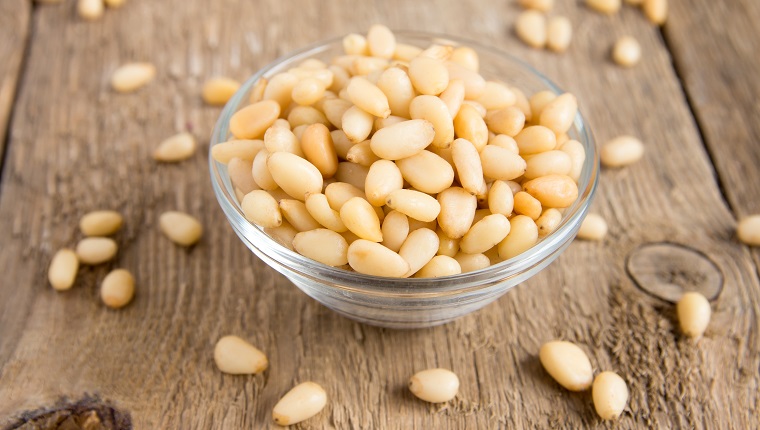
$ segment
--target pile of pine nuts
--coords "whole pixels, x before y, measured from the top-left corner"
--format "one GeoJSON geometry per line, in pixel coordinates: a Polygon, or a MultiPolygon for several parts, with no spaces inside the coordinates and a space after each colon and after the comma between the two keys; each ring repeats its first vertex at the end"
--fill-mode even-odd
{"type": "Polygon", "coordinates": [[[398,43],[388,28],[376,24],[365,36],[353,33],[343,39],[345,55],[334,57],[329,65],[313,58],[255,84],[250,103],[231,116],[229,127],[234,139],[213,146],[212,158],[225,164],[245,217],[283,245],[321,263],[372,275],[394,277],[436,277],[480,269],[517,255],[535,245],[540,238],[552,233],[562,219],[562,211],[578,198],[577,182],[586,157],[582,144],[567,137],[578,108],[575,96],[542,91],[528,98],[520,90],[502,82],[487,80],[478,73],[479,58],[472,48],[435,45],[424,48],[398,43]]]}

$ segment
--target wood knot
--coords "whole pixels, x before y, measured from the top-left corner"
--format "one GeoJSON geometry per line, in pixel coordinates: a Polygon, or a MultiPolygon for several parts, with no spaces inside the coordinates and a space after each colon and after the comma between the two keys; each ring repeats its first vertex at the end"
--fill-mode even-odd
{"type": "Polygon", "coordinates": [[[35,410],[22,413],[20,417],[6,429],[11,430],[117,430],[132,430],[131,418],[129,413],[116,409],[108,402],[102,400],[97,396],[84,395],[86,397],[74,402],[62,398],[53,407],[45,407],[35,410]]]}
{"type": "Polygon", "coordinates": [[[716,264],[701,252],[680,244],[666,243],[654,243],[642,245],[627,256],[626,271],[638,287],[647,293],[658,298],[674,303],[680,299],[684,292],[693,291],[701,293],[709,300],[713,300],[719,296],[723,286],[723,274],[716,264]]]}

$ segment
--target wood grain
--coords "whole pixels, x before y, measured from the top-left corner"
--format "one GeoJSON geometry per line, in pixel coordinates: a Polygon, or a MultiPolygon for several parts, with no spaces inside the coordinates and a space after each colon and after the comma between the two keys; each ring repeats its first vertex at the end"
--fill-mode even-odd
{"type": "Polygon", "coordinates": [[[0,136],[3,140],[0,144],[0,160],[2,160],[6,141],[5,137],[18,84],[29,31],[30,16],[32,7],[29,0],[7,0],[0,3],[0,56],[3,60],[0,64],[0,136]]]}
{"type": "MultiPolygon", "coordinates": [[[[0,193],[0,229],[6,233],[0,253],[0,267],[6,278],[0,287],[0,426],[26,410],[55,403],[59,396],[79,397],[94,392],[130,413],[135,428],[258,428],[271,426],[271,410],[278,398],[296,383],[311,379],[325,386],[330,399],[325,411],[295,428],[607,428],[594,414],[590,393],[566,393],[541,368],[536,354],[542,342],[559,337],[579,343],[598,370],[615,370],[628,381],[632,398],[617,428],[751,428],[758,420],[758,271],[747,250],[732,239],[733,217],[726,204],[660,32],[631,7],[610,18],[573,4],[557,2],[556,10],[573,21],[576,35],[569,52],[560,56],[523,47],[512,34],[511,24],[519,10],[513,3],[470,0],[453,4],[393,1],[357,3],[345,0],[326,2],[133,0],[93,24],[78,20],[71,4],[37,9],[25,83],[20,91],[0,193]],[[205,150],[180,165],[156,165],[149,156],[158,141],[180,130],[190,130],[204,143],[220,110],[202,105],[198,95],[203,80],[218,73],[243,78],[279,55],[311,42],[351,31],[362,31],[377,21],[399,28],[448,33],[480,40],[524,58],[577,96],[599,143],[623,133],[638,135],[646,144],[646,157],[636,166],[603,172],[595,207],[610,223],[610,233],[603,243],[576,242],[550,267],[482,311],[438,328],[397,332],[353,323],[315,303],[246,250],[227,225],[208,184],[205,150]],[[626,256],[646,243],[678,243],[706,255],[721,271],[726,286],[713,304],[714,318],[704,338],[695,344],[679,335],[672,305],[639,290],[625,272],[626,256]],[[117,209],[125,215],[126,227],[117,237],[121,250],[114,264],[81,270],[74,290],[61,294],[48,287],[44,274],[52,253],[79,240],[76,224],[82,213],[99,208],[117,209]],[[226,333],[245,337],[268,354],[272,367],[261,376],[239,377],[219,374],[212,363],[213,342],[226,333]],[[458,398],[446,405],[427,405],[413,398],[404,385],[411,373],[431,366],[450,367],[463,381],[458,398]],[[160,235],[156,224],[159,213],[177,208],[199,216],[207,232],[200,244],[181,250],[160,235]],[[98,303],[97,286],[111,267],[130,268],[138,280],[136,300],[122,311],[110,311],[98,303]],[[132,95],[114,94],[108,87],[109,74],[120,64],[135,60],[155,62],[160,73],[155,83],[132,95]],[[638,68],[619,69],[607,59],[612,42],[623,34],[636,34],[646,54],[638,68]]],[[[760,198],[758,187],[747,189],[747,201],[760,198]]],[[[694,17],[710,10],[694,6],[694,17]]],[[[749,147],[753,141],[738,140],[735,145],[749,147]]]]}

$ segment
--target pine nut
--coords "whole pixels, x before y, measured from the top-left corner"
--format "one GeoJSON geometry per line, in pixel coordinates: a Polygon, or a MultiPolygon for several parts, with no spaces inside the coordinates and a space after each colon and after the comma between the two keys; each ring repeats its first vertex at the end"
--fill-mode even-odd
{"type": "Polygon", "coordinates": [[[231,98],[239,89],[241,85],[238,81],[227,77],[215,77],[206,81],[203,86],[201,95],[204,102],[210,105],[218,106],[222,106],[228,102],[231,98]]]}
{"type": "Polygon", "coordinates": [[[607,233],[608,229],[607,223],[600,215],[593,213],[588,213],[580,226],[577,236],[581,240],[599,241],[603,240],[607,233]]]}
{"type": "Polygon", "coordinates": [[[340,162],[334,178],[339,182],[346,182],[361,190],[363,190],[365,186],[367,176],[369,171],[368,167],[349,162],[340,162]]]}
{"type": "Polygon", "coordinates": [[[514,105],[516,101],[516,97],[509,87],[499,82],[487,81],[485,84],[484,93],[476,100],[487,110],[496,110],[505,108],[514,105]]]}
{"type": "Polygon", "coordinates": [[[497,134],[502,134],[511,137],[515,136],[522,131],[526,121],[526,117],[522,110],[514,106],[510,106],[499,110],[494,111],[486,115],[485,120],[487,125],[490,130],[497,134]]]}
{"type": "Polygon", "coordinates": [[[592,394],[594,405],[598,415],[604,420],[613,420],[618,418],[624,410],[628,399],[629,394],[627,386],[624,380],[614,372],[606,371],[599,374],[594,380],[592,390],[592,394]]]}
{"type": "Polygon", "coordinates": [[[281,199],[279,202],[279,208],[282,215],[293,228],[299,232],[309,231],[320,228],[321,226],[310,214],[305,204],[299,200],[289,199],[281,199]]]}
{"type": "Polygon", "coordinates": [[[433,126],[435,133],[432,143],[434,146],[442,148],[448,147],[454,138],[454,126],[447,106],[440,98],[428,95],[421,95],[414,98],[411,103],[409,108],[410,114],[412,119],[429,121],[433,126]]]}
{"type": "Polygon", "coordinates": [[[237,139],[255,139],[262,138],[265,132],[280,115],[280,105],[271,100],[265,100],[247,106],[233,114],[229,124],[230,131],[237,139]]]}
{"type": "Polygon", "coordinates": [[[465,95],[465,89],[463,81],[458,79],[450,80],[446,89],[441,93],[439,97],[446,105],[452,118],[456,117],[463,103],[465,95]]]}
{"type": "Polygon", "coordinates": [[[272,417],[275,423],[281,426],[286,426],[298,423],[316,415],[325,407],[327,400],[327,394],[321,386],[313,382],[304,382],[293,388],[280,399],[273,409],[272,417]]]}
{"type": "Polygon", "coordinates": [[[319,228],[312,230],[298,233],[293,240],[293,246],[297,252],[306,257],[327,265],[335,267],[344,265],[348,263],[347,254],[348,244],[344,238],[338,233],[329,229],[319,228]]]}
{"type": "Polygon", "coordinates": [[[362,239],[358,239],[349,245],[347,257],[349,264],[354,270],[360,273],[377,276],[392,277],[400,277],[406,274],[409,270],[409,263],[397,253],[378,243],[362,239]]]}
{"type": "Polygon", "coordinates": [[[529,9],[533,9],[544,12],[548,12],[552,9],[554,4],[554,0],[519,0],[519,4],[524,8],[529,9]]]}
{"type": "Polygon", "coordinates": [[[401,189],[391,192],[386,200],[386,204],[391,208],[419,221],[428,222],[435,220],[440,212],[440,205],[436,199],[427,194],[415,190],[405,189],[401,189]]]}
{"type": "Polygon", "coordinates": [[[397,42],[395,51],[393,57],[393,59],[407,63],[413,59],[421,54],[422,50],[421,48],[411,45],[401,43],[397,42]]]}
{"type": "Polygon", "coordinates": [[[508,234],[510,230],[510,224],[506,216],[499,214],[491,214],[474,224],[466,234],[462,238],[460,242],[460,248],[462,252],[470,254],[476,254],[484,252],[501,242],[508,234]]]}
{"type": "Polygon", "coordinates": [[[301,147],[306,159],[314,165],[324,178],[332,177],[336,173],[338,165],[338,158],[329,129],[323,124],[318,123],[309,125],[304,131],[301,140],[301,147]]]}
{"type": "Polygon", "coordinates": [[[464,46],[459,46],[452,51],[449,60],[462,66],[472,71],[477,72],[479,71],[479,57],[476,51],[470,47],[464,46]]]}
{"type": "Polygon", "coordinates": [[[527,45],[534,48],[540,49],[545,46],[547,37],[546,20],[545,16],[541,13],[535,10],[526,10],[519,15],[515,24],[515,30],[518,37],[527,45]]]}
{"type": "Polygon", "coordinates": [[[226,164],[233,158],[239,158],[252,161],[258,152],[265,147],[263,140],[231,140],[213,146],[211,150],[212,158],[218,162],[226,164]]]}
{"type": "Polygon", "coordinates": [[[454,239],[447,236],[439,226],[436,230],[439,240],[438,255],[445,255],[450,257],[454,257],[459,250],[460,239],[454,239]]]}
{"type": "Polygon", "coordinates": [[[280,226],[269,228],[264,228],[265,233],[274,239],[278,243],[292,251],[296,251],[295,250],[292,244],[294,238],[298,231],[290,225],[287,221],[283,221],[283,222],[280,226]]]}
{"type": "Polygon", "coordinates": [[[510,219],[510,233],[498,245],[498,254],[500,259],[506,260],[515,256],[531,248],[538,241],[538,229],[534,221],[529,217],[522,215],[516,215],[510,219]]]}
{"type": "Polygon", "coordinates": [[[279,188],[278,184],[274,180],[267,165],[267,160],[270,154],[265,148],[257,152],[252,164],[252,174],[254,181],[259,188],[269,191],[273,191],[279,188]]]}
{"type": "Polygon", "coordinates": [[[197,219],[185,213],[174,211],[168,211],[160,215],[159,220],[159,225],[161,230],[170,240],[179,245],[186,246],[190,246],[198,242],[202,235],[202,226],[197,219]]]}
{"type": "Polygon", "coordinates": [[[461,272],[464,273],[480,270],[485,268],[491,265],[489,258],[484,254],[480,253],[476,254],[467,254],[462,252],[458,252],[458,253],[452,257],[460,264],[461,272]]]}
{"type": "Polygon", "coordinates": [[[525,160],[520,156],[506,149],[493,145],[486,145],[480,153],[479,158],[481,163],[483,175],[489,178],[503,180],[510,180],[515,179],[523,175],[526,171],[527,165],[525,160]]]}
{"type": "Polygon", "coordinates": [[[420,56],[412,60],[409,65],[409,76],[414,88],[421,94],[426,95],[437,95],[444,91],[448,85],[450,77],[446,65],[439,60],[427,57],[420,56]]]}
{"type": "Polygon", "coordinates": [[[476,100],[484,94],[486,81],[480,74],[454,62],[449,61],[445,63],[448,72],[450,80],[462,80],[465,87],[465,99],[470,100],[476,100]]]}
{"type": "Polygon", "coordinates": [[[374,116],[384,118],[388,117],[391,113],[388,99],[381,89],[376,86],[363,77],[353,77],[350,81],[347,87],[347,91],[350,101],[363,110],[374,116]]]}
{"type": "Polygon", "coordinates": [[[373,205],[379,207],[383,206],[390,193],[403,187],[404,178],[402,176],[402,172],[397,164],[388,160],[378,160],[371,165],[365,181],[365,191],[367,200],[373,205]]]}
{"type": "Polygon", "coordinates": [[[320,99],[324,96],[326,88],[324,82],[312,77],[306,77],[298,82],[293,88],[291,95],[292,100],[298,104],[303,106],[307,106],[315,104],[320,99]]]}
{"type": "Polygon", "coordinates": [[[360,197],[353,197],[344,203],[339,210],[340,217],[346,227],[352,232],[361,238],[374,242],[381,242],[383,239],[380,223],[380,219],[372,206],[368,201],[360,197]]]}
{"type": "Polygon", "coordinates": [[[453,51],[453,47],[448,45],[432,44],[420,53],[418,57],[422,57],[440,60],[447,60],[451,55],[453,51]]]}
{"type": "Polygon", "coordinates": [[[387,160],[396,160],[414,155],[426,148],[433,141],[435,134],[434,125],[425,120],[417,119],[406,121],[378,130],[371,138],[371,148],[374,153],[380,157],[387,160]]]}
{"type": "Polygon", "coordinates": [[[548,151],[554,149],[556,146],[556,134],[550,129],[541,125],[537,126],[530,126],[525,128],[519,133],[515,137],[521,155],[533,154],[548,151]]]}
{"type": "Polygon", "coordinates": [[[532,121],[532,114],[529,101],[523,91],[516,87],[512,86],[511,85],[510,89],[515,96],[516,100],[514,106],[518,108],[524,114],[527,121],[532,121]]]}
{"type": "Polygon", "coordinates": [[[405,71],[397,67],[391,67],[382,72],[378,80],[377,87],[386,95],[392,114],[398,116],[406,118],[410,118],[409,109],[410,102],[415,96],[415,91],[408,75],[405,71]]]}
{"type": "Polygon", "coordinates": [[[339,98],[327,100],[323,103],[323,108],[325,116],[332,125],[339,129],[342,129],[342,118],[345,113],[352,105],[350,102],[339,98]]]}
{"type": "Polygon", "coordinates": [[[374,129],[375,131],[403,122],[407,120],[407,118],[400,117],[391,115],[386,118],[376,118],[374,121],[374,129]]]}
{"type": "Polygon", "coordinates": [[[123,217],[118,212],[109,210],[101,210],[97,211],[93,211],[86,214],[80,219],[79,226],[82,233],[86,236],[108,236],[117,232],[121,227],[123,223],[123,217]]]}
{"type": "Polygon", "coordinates": [[[277,74],[271,78],[264,89],[263,96],[263,100],[270,100],[275,102],[279,105],[281,112],[288,108],[292,101],[292,92],[295,85],[299,82],[299,78],[295,75],[287,72],[277,74]]]}
{"type": "Polygon", "coordinates": [[[365,193],[357,187],[348,183],[336,182],[328,185],[325,189],[324,193],[328,201],[331,208],[339,212],[344,203],[354,197],[358,197],[365,198],[365,193]]]}
{"type": "Polygon", "coordinates": [[[760,246],[760,215],[751,215],[741,219],[737,226],[737,235],[740,241],[745,244],[751,246],[760,246]]]}
{"type": "Polygon", "coordinates": [[[591,387],[593,379],[593,372],[591,364],[587,356],[583,350],[573,343],[565,341],[551,341],[543,344],[539,352],[539,358],[544,368],[550,376],[566,389],[572,391],[582,391],[591,387]]]}
{"type": "Polygon", "coordinates": [[[709,301],[701,294],[697,292],[686,292],[678,302],[676,308],[681,331],[686,335],[693,338],[700,338],[705,331],[709,323],[711,315],[711,309],[709,301]]]}
{"type": "Polygon", "coordinates": [[[380,158],[372,152],[369,139],[352,146],[347,153],[346,157],[347,161],[367,167],[370,167],[375,162],[380,160],[380,158]]]}
{"type": "Polygon", "coordinates": [[[268,368],[268,359],[264,353],[246,341],[239,337],[232,335],[228,335],[219,339],[215,345],[214,354],[214,360],[220,371],[224,373],[237,375],[242,374],[256,374],[262,372],[268,368]]]}
{"type": "Polygon", "coordinates": [[[452,156],[456,169],[459,181],[463,188],[474,195],[479,193],[485,186],[485,182],[483,178],[483,169],[480,157],[474,145],[465,139],[459,138],[452,143],[452,156]]]}
{"type": "Polygon", "coordinates": [[[341,220],[339,212],[331,208],[327,198],[324,194],[318,193],[313,193],[306,196],[305,206],[311,216],[324,227],[339,233],[347,231],[347,228],[341,220]]]}
{"type": "Polygon", "coordinates": [[[131,302],[135,293],[135,282],[134,278],[130,272],[124,269],[115,269],[106,275],[101,284],[100,295],[102,302],[107,306],[114,309],[122,308],[131,302]]]}
{"type": "Polygon", "coordinates": [[[51,260],[48,272],[48,279],[52,287],[56,290],[61,291],[70,289],[73,285],[76,277],[79,266],[79,260],[76,253],[73,250],[64,248],[56,252],[51,260]]]}
{"type": "MultiPolygon", "coordinates": [[[[129,93],[135,91],[151,82],[155,77],[156,73],[156,69],[154,65],[150,63],[142,62],[140,63],[128,63],[118,68],[111,76],[111,85],[114,90],[121,93],[129,93]]],[[[94,0],[102,4],[102,0],[94,0]]]]}
{"type": "Polygon", "coordinates": [[[458,113],[453,122],[456,135],[471,142],[479,153],[485,147],[488,141],[488,128],[483,118],[471,104],[463,104],[460,108],[458,113]]]}
{"type": "Polygon", "coordinates": [[[562,219],[562,213],[558,209],[554,208],[546,209],[536,221],[536,224],[538,228],[539,237],[541,238],[545,237],[553,232],[559,225],[562,219]]]}
{"type": "Polygon", "coordinates": [[[575,96],[570,93],[565,93],[548,102],[542,110],[540,116],[540,125],[547,127],[556,134],[566,133],[571,127],[577,113],[577,101],[575,96]]]}
{"type": "Polygon", "coordinates": [[[621,0],[586,0],[586,5],[590,8],[598,12],[605,14],[610,15],[614,14],[618,12],[621,6],[621,0]]]}
{"type": "Polygon", "coordinates": [[[95,265],[107,262],[113,259],[117,253],[118,247],[116,243],[113,239],[102,237],[89,237],[79,241],[76,247],[76,253],[80,263],[90,265],[95,265]]]}
{"type": "Polygon", "coordinates": [[[547,104],[558,96],[553,92],[548,90],[544,90],[533,94],[530,98],[529,101],[532,117],[535,119],[540,119],[540,115],[547,104]]]}
{"type": "Polygon", "coordinates": [[[267,191],[261,190],[254,190],[245,195],[241,203],[241,208],[245,216],[248,221],[265,228],[272,228],[282,225],[282,215],[281,215],[278,202],[267,191]]]}
{"type": "Polygon", "coordinates": [[[582,144],[575,140],[569,140],[563,144],[559,149],[569,155],[571,160],[571,168],[568,174],[574,181],[578,182],[585,160],[585,150],[582,144]]]}
{"type": "Polygon", "coordinates": [[[519,154],[519,149],[516,142],[513,137],[508,136],[503,134],[497,134],[490,138],[488,144],[506,149],[515,154],[519,154]]]}
{"type": "Polygon", "coordinates": [[[297,127],[301,125],[308,125],[316,123],[320,123],[329,126],[329,122],[322,112],[311,106],[302,106],[298,105],[291,109],[287,117],[288,121],[293,129],[294,133],[297,127]]]}
{"type": "Polygon", "coordinates": [[[404,179],[414,188],[425,193],[436,194],[443,191],[452,185],[454,178],[454,170],[448,162],[439,156],[429,151],[423,150],[417,154],[396,161],[399,170],[404,179]]]}
{"type": "Polygon", "coordinates": [[[439,247],[439,241],[438,236],[433,230],[426,228],[420,228],[410,232],[397,253],[409,264],[409,269],[402,277],[410,277],[418,271],[436,255],[439,247]]]}
{"type": "Polygon", "coordinates": [[[323,183],[322,174],[315,166],[308,161],[298,156],[288,152],[276,152],[268,155],[266,162],[267,167],[277,185],[293,198],[304,201],[307,193],[316,193],[321,192],[323,183]]]}
{"type": "Polygon", "coordinates": [[[396,42],[394,34],[385,26],[381,25],[374,25],[370,27],[367,35],[367,39],[370,55],[377,57],[390,59],[392,58],[396,49],[396,42]]]}
{"type": "Polygon", "coordinates": [[[351,33],[344,37],[342,41],[344,52],[349,55],[365,55],[369,54],[367,39],[363,36],[355,33],[351,33]]]}
{"type": "Polygon", "coordinates": [[[351,106],[344,114],[341,120],[344,132],[351,142],[357,143],[367,139],[371,133],[374,122],[374,118],[370,113],[366,112],[357,106],[351,106]]]}
{"type": "Polygon", "coordinates": [[[569,206],[578,198],[578,188],[574,181],[568,175],[555,175],[553,174],[540,177],[523,183],[523,189],[529,194],[536,198],[545,207],[564,208],[569,206]]]}
{"type": "Polygon", "coordinates": [[[636,39],[630,36],[626,36],[617,40],[612,49],[612,59],[619,65],[625,67],[632,67],[640,61],[641,57],[641,47],[636,39]]]}
{"type": "Polygon", "coordinates": [[[472,225],[477,205],[476,197],[462,188],[456,187],[451,187],[438,194],[437,199],[440,205],[440,212],[437,219],[440,227],[447,236],[454,239],[458,239],[465,235],[472,225]]]}
{"type": "Polygon", "coordinates": [[[193,156],[195,152],[197,144],[193,135],[186,132],[182,132],[166,139],[160,143],[153,153],[153,158],[158,161],[167,162],[178,162],[189,158],[193,156]]]}
{"type": "Polygon", "coordinates": [[[538,219],[542,213],[542,205],[538,200],[526,192],[524,191],[519,191],[514,196],[514,210],[516,214],[524,215],[534,220],[538,219]]]}
{"type": "Polygon", "coordinates": [[[495,214],[501,214],[508,217],[510,216],[514,208],[514,196],[510,187],[506,181],[496,180],[492,184],[488,192],[487,201],[488,199],[488,207],[491,212],[495,214]]]}
{"type": "Polygon", "coordinates": [[[432,403],[439,403],[446,402],[453,399],[457,395],[460,383],[456,374],[446,369],[437,368],[435,369],[429,369],[418,372],[409,379],[409,389],[414,395],[422,400],[432,403]]]}
{"type": "Polygon", "coordinates": [[[524,174],[524,178],[529,180],[544,176],[553,174],[560,175],[569,175],[573,166],[571,156],[564,152],[559,150],[551,150],[534,155],[527,159],[526,168],[524,174]]]}
{"type": "Polygon", "coordinates": [[[104,12],[104,5],[103,0],[78,0],[77,6],[77,10],[80,17],[86,20],[93,21],[101,18],[104,12]]]}
{"type": "Polygon", "coordinates": [[[406,215],[397,211],[393,210],[386,215],[381,228],[383,238],[382,245],[395,252],[399,251],[402,245],[408,236],[409,232],[409,221],[406,215]]]}
{"type": "Polygon", "coordinates": [[[462,273],[462,270],[458,262],[454,258],[444,255],[436,255],[418,271],[414,275],[415,278],[432,278],[453,275],[462,273]]]}
{"type": "Polygon", "coordinates": [[[264,93],[266,89],[268,82],[267,78],[261,77],[253,86],[249,98],[249,103],[255,103],[264,100],[264,93]]]}
{"type": "Polygon", "coordinates": [[[563,16],[555,16],[549,19],[547,27],[547,40],[546,44],[549,49],[555,52],[560,53],[565,52],[568,48],[572,39],[572,25],[569,19],[563,16]]]}
{"type": "Polygon", "coordinates": [[[112,8],[117,8],[122,6],[126,1],[127,0],[105,0],[104,2],[107,7],[112,8]]]}
{"type": "Polygon", "coordinates": [[[644,151],[644,147],[641,141],[634,137],[630,136],[620,136],[608,142],[601,147],[600,154],[601,163],[606,167],[623,167],[634,163],[638,161],[643,157],[644,151]]]}
{"type": "Polygon", "coordinates": [[[651,23],[658,25],[663,25],[667,19],[668,11],[668,0],[643,0],[642,6],[644,13],[651,23]]]}

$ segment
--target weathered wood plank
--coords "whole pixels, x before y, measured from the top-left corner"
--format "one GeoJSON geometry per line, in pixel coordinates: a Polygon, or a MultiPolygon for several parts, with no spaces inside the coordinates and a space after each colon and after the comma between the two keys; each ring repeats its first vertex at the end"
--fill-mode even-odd
{"type": "MultiPolygon", "coordinates": [[[[3,60],[0,64],[0,139],[5,139],[7,129],[16,92],[27,40],[29,33],[29,25],[32,6],[30,1],[24,0],[8,0],[0,3],[0,56],[3,60]]],[[[0,159],[1,161],[5,147],[5,140],[0,143],[0,159]]]]}
{"type": "Polygon", "coordinates": [[[565,3],[556,7],[574,21],[577,35],[570,51],[562,56],[525,49],[510,33],[517,7],[477,0],[434,8],[418,2],[373,2],[358,10],[354,2],[133,1],[92,24],[77,20],[69,7],[44,8],[37,14],[26,79],[40,84],[22,89],[0,197],[0,228],[9,233],[0,252],[0,267],[9,281],[0,284],[0,422],[20,411],[52,403],[59,396],[98,393],[130,412],[136,428],[256,428],[269,425],[273,403],[295,383],[309,379],[322,383],[331,397],[326,411],[300,428],[571,428],[604,426],[594,413],[589,393],[568,394],[544,373],[535,356],[542,342],[557,337],[578,341],[588,352],[596,369],[616,370],[630,383],[631,400],[619,428],[745,428],[757,421],[757,363],[757,273],[745,249],[729,239],[733,221],[715,182],[712,169],[659,33],[631,8],[611,19],[565,3]],[[610,235],[602,244],[576,243],[551,267],[484,310],[443,327],[412,331],[392,331],[355,324],[313,302],[248,252],[228,228],[209,188],[204,153],[178,166],[158,166],[148,160],[154,144],[174,132],[189,128],[206,141],[219,110],[202,106],[197,95],[203,79],[218,72],[242,78],[280,54],[313,41],[349,31],[361,31],[378,20],[394,27],[449,33],[482,40],[523,57],[578,96],[599,141],[624,133],[637,134],[648,144],[643,162],[624,170],[604,172],[596,207],[610,222],[610,235]],[[695,345],[678,335],[672,306],[637,289],[625,272],[626,257],[643,243],[676,242],[701,251],[722,270],[726,286],[714,304],[714,320],[705,338],[695,345]],[[120,210],[127,220],[116,265],[133,270],[139,282],[135,303],[116,313],[97,304],[97,285],[110,267],[83,269],[73,291],[60,295],[46,286],[45,268],[54,250],[77,242],[76,221],[86,211],[103,206],[120,210]],[[210,354],[216,338],[229,333],[241,334],[268,353],[272,366],[265,376],[227,377],[215,370],[210,354]],[[463,380],[459,398],[443,409],[416,401],[404,387],[409,374],[432,365],[452,368],[463,380]],[[159,213],[174,208],[197,214],[207,228],[203,241],[191,250],[178,249],[161,236],[155,223],[159,213]],[[120,63],[135,60],[154,61],[160,70],[157,82],[134,95],[117,95],[108,90],[108,76],[120,63]],[[637,68],[625,71],[608,63],[608,47],[621,34],[636,34],[648,54],[637,68]]]}

